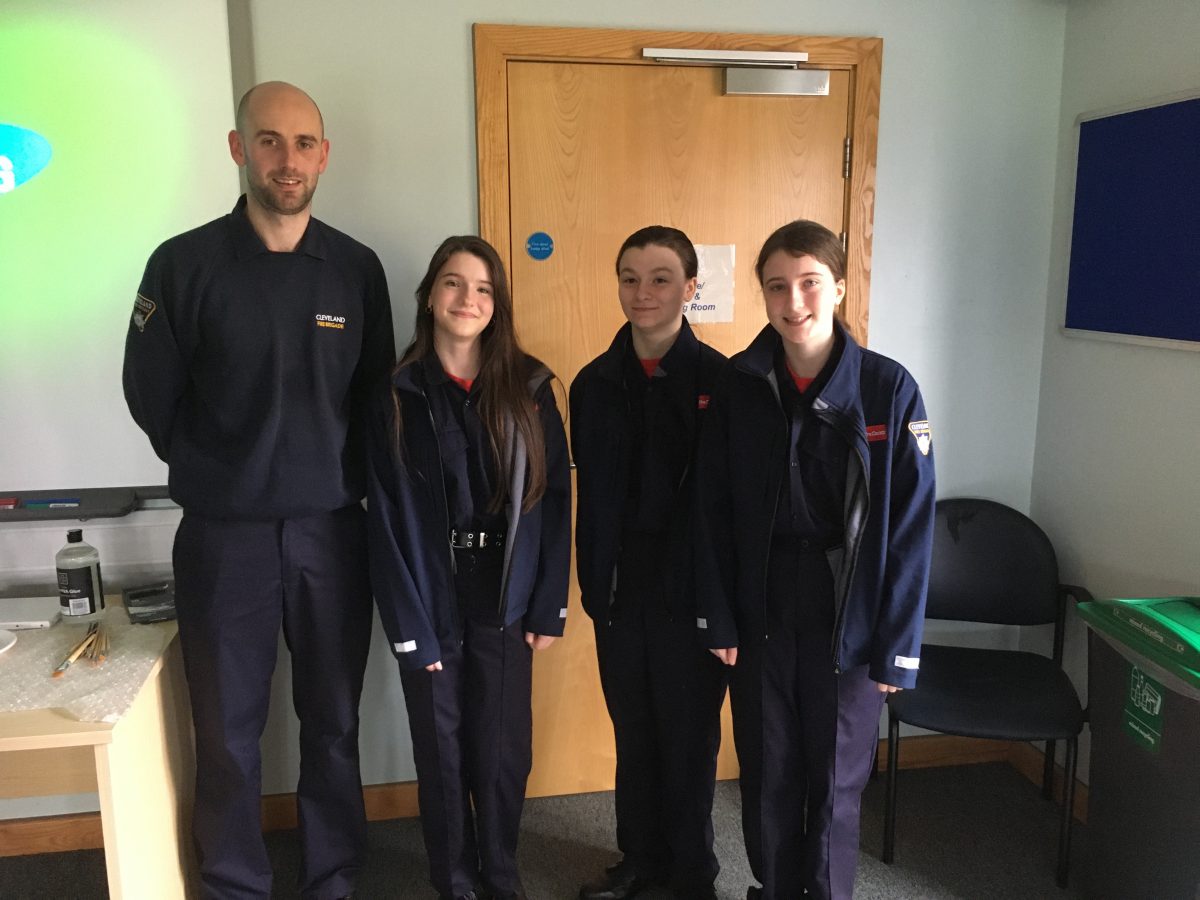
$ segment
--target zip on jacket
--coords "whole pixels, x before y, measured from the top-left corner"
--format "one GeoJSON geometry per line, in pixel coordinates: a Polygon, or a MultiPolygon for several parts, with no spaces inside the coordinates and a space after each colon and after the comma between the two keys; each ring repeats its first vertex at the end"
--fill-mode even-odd
{"type": "MultiPolygon", "coordinates": [[[[506,504],[506,532],[497,611],[500,619],[504,619],[507,609],[506,591],[513,552],[520,523],[520,512],[524,497],[527,451],[524,442],[517,432],[512,415],[507,415],[504,420],[505,436],[503,451],[512,461],[509,487],[506,504]]],[[[445,489],[445,479],[437,426],[427,391],[422,386],[420,393],[428,411],[438,463],[441,488],[441,510],[448,553],[451,591],[454,595],[454,575],[458,572],[450,537],[449,504],[445,489]]],[[[553,375],[544,367],[534,372],[528,383],[530,395],[534,395],[553,375]]],[[[451,604],[451,614],[457,621],[457,595],[451,604]]]]}
{"type": "MultiPolygon", "coordinates": [[[[845,623],[844,611],[853,577],[856,560],[869,509],[869,490],[864,475],[866,468],[861,452],[847,433],[841,418],[818,396],[812,402],[812,411],[847,441],[847,452],[849,459],[844,507],[844,533],[843,548],[834,578],[834,621],[831,650],[835,672],[840,673],[840,649],[845,623]]],[[[746,374],[767,382],[783,419],[786,433],[787,420],[777,379],[773,370],[765,375],[739,364],[737,368],[746,374]]],[[[768,530],[763,561],[764,585],[762,600],[764,623],[770,621],[767,612],[768,599],[765,588],[770,557],[770,530],[768,530]]],[[[782,474],[775,483],[774,500],[770,522],[774,522],[784,481],[782,474]]],[[[785,438],[785,460],[787,451],[785,438]]]]}
{"type": "Polygon", "coordinates": [[[688,438],[687,453],[679,457],[680,443],[672,444],[672,454],[644,458],[636,441],[632,392],[642,389],[629,379],[645,377],[635,367],[631,325],[627,323],[619,329],[606,351],[583,367],[570,388],[571,427],[580,502],[575,532],[579,581],[586,612],[596,621],[611,621],[616,585],[622,563],[622,545],[630,512],[640,513],[643,496],[631,508],[629,493],[633,467],[645,478],[648,471],[668,481],[654,482],[660,497],[649,507],[665,514],[662,551],[663,601],[668,616],[690,615],[695,601],[691,544],[695,445],[715,381],[726,360],[720,354],[697,339],[685,318],[678,337],[659,363],[667,377],[655,376],[647,388],[654,391],[654,408],[669,417],[669,421],[653,420],[645,427],[657,439],[664,435],[688,438]],[[672,485],[671,498],[662,497],[662,486],[672,485]],[[661,433],[656,428],[679,429],[661,433]]]}
{"type": "MultiPolygon", "coordinates": [[[[455,560],[450,541],[450,508],[432,399],[418,373],[406,365],[376,391],[370,415],[368,521],[371,579],[381,619],[393,653],[404,668],[410,670],[432,664],[461,637],[461,618],[454,589],[455,560]],[[404,437],[402,453],[394,446],[395,414],[392,390],[399,392],[404,437]]],[[[546,444],[547,480],[545,497],[526,513],[520,510],[525,495],[526,451],[511,421],[502,451],[514,462],[505,522],[507,526],[498,610],[505,627],[523,619],[524,630],[555,636],[563,634],[570,564],[571,483],[564,428],[549,386],[550,372],[529,357],[529,388],[536,399],[546,444]]]]}
{"type": "MultiPolygon", "coordinates": [[[[843,348],[823,386],[815,385],[810,410],[831,433],[828,448],[845,467],[840,549],[827,551],[834,578],[834,614],[831,661],[839,672],[867,662],[874,680],[902,688],[916,685],[932,539],[935,492],[931,431],[917,384],[901,365],[855,344],[840,323],[834,323],[843,348]],[[834,434],[845,440],[845,458],[840,456],[834,434]]],[[[764,561],[786,474],[777,415],[786,415],[774,366],[781,339],[768,324],[723,373],[713,397],[713,411],[701,437],[696,478],[705,485],[697,499],[697,623],[706,647],[732,647],[756,634],[766,623],[767,588],[764,561]]]]}

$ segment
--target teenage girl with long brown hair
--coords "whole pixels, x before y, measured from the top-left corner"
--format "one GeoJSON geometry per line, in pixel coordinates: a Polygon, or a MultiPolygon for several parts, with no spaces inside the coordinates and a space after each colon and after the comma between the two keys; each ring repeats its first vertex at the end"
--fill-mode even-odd
{"type": "Polygon", "coordinates": [[[564,631],[570,558],[570,481],[564,429],[550,385],[553,373],[519,348],[504,268],[493,247],[476,236],[448,237],[436,251],[417,290],[418,307],[413,339],[374,404],[369,436],[369,530],[372,586],[391,648],[399,662],[417,768],[420,809],[433,886],[443,898],[524,897],[516,862],[518,828],[531,760],[531,672],[533,651],[546,648],[564,631]]]}

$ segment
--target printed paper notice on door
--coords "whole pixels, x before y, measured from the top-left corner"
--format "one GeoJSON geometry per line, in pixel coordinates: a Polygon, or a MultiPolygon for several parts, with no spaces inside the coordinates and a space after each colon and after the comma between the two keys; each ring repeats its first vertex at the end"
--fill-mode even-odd
{"type": "Polygon", "coordinates": [[[735,245],[696,245],[699,267],[696,293],[683,309],[690,323],[728,323],[734,321],[734,281],[735,245]]]}

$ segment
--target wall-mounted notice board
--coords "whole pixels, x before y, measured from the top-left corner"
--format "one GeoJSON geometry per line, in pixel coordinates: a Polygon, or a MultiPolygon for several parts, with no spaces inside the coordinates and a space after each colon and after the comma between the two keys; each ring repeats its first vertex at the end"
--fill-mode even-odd
{"type": "Polygon", "coordinates": [[[1083,115],[1078,122],[1078,156],[1065,323],[1068,332],[1140,342],[1163,342],[1200,350],[1200,96],[1120,112],[1083,115]]]}

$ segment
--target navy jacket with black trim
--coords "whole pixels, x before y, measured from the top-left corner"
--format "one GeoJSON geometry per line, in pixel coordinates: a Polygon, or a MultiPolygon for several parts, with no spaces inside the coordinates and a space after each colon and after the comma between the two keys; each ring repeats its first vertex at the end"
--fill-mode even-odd
{"type": "MultiPolygon", "coordinates": [[[[580,371],[570,389],[570,420],[573,456],[577,472],[578,507],[575,538],[577,570],[584,609],[594,619],[608,621],[615,571],[619,563],[623,517],[634,450],[625,380],[632,330],[628,323],[619,330],[609,348],[580,371]]],[[[680,334],[659,365],[669,374],[665,381],[672,408],[679,414],[663,427],[683,426],[687,431],[687,442],[693,457],[701,421],[726,357],[696,338],[685,318],[680,334]]],[[[690,460],[678,484],[670,516],[669,543],[664,549],[670,560],[664,567],[665,601],[670,612],[692,616],[694,607],[691,516],[694,508],[693,469],[690,460]]]]}
{"type": "MultiPolygon", "coordinates": [[[[931,435],[918,385],[901,364],[857,345],[839,323],[834,323],[846,340],[843,351],[826,385],[812,401],[812,411],[844,437],[848,456],[843,545],[829,552],[835,587],[835,614],[831,656],[837,672],[867,663],[871,680],[902,688],[913,688],[917,678],[932,541],[935,488],[931,435]]],[[[766,635],[766,573],[775,512],[786,473],[787,425],[773,365],[782,340],[768,324],[747,349],[731,358],[715,391],[701,438],[697,462],[699,509],[697,527],[698,622],[704,644],[712,648],[736,647],[747,634],[766,635]]]]}
{"type": "MultiPolygon", "coordinates": [[[[389,645],[403,668],[416,671],[442,659],[446,651],[462,642],[462,627],[454,587],[454,559],[436,428],[416,363],[403,366],[373,397],[368,425],[368,530],[371,583],[389,645]],[[392,385],[399,393],[403,428],[404,454],[396,453],[392,385]]],[[[505,626],[521,621],[524,632],[561,636],[565,625],[570,562],[571,487],[565,433],[551,387],[552,373],[530,356],[529,388],[537,403],[545,440],[547,479],[545,495],[529,512],[521,513],[526,477],[524,444],[514,427],[506,448],[514,462],[505,515],[507,523],[500,601],[505,626]]]]}

